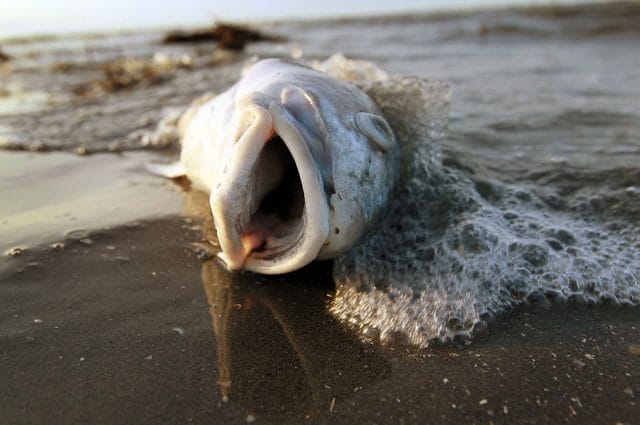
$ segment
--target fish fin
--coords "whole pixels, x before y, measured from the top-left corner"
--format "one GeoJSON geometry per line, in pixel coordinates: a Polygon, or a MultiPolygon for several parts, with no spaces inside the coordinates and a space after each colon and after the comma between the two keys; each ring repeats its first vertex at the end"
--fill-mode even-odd
{"type": "Polygon", "coordinates": [[[186,174],[185,166],[180,161],[176,161],[176,162],[165,164],[146,162],[145,165],[145,169],[152,174],[159,176],[173,179],[174,178],[180,177],[186,174]]]}
{"type": "Polygon", "coordinates": [[[306,130],[312,134],[317,140],[321,141],[326,140],[327,131],[317,106],[316,102],[310,94],[297,86],[290,85],[281,90],[281,102],[286,108],[306,130]]]}
{"type": "Polygon", "coordinates": [[[358,129],[364,133],[376,148],[386,153],[391,152],[396,143],[395,138],[391,129],[384,119],[381,116],[367,112],[358,112],[355,117],[355,121],[358,129]]]}

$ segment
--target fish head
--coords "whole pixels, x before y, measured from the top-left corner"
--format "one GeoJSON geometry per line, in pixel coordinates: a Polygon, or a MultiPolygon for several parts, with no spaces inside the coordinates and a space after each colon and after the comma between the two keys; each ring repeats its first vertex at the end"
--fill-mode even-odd
{"type": "Polygon", "coordinates": [[[236,100],[234,112],[229,124],[228,147],[220,159],[219,175],[209,197],[221,250],[220,257],[231,271],[242,269],[264,274],[282,274],[301,268],[315,259],[330,258],[343,252],[361,239],[380,212],[389,197],[395,171],[385,172],[388,179],[381,187],[373,187],[370,180],[363,185],[363,175],[377,172],[372,167],[372,157],[385,157],[377,166],[396,168],[397,146],[392,132],[378,111],[371,112],[372,105],[351,105],[343,98],[351,93],[333,93],[336,102],[319,101],[317,94],[294,85],[284,85],[271,90],[255,91],[236,100]]]}

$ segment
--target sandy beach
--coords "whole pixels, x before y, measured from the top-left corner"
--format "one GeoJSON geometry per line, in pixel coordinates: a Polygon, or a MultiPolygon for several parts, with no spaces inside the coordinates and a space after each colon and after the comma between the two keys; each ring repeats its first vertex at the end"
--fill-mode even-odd
{"type": "Polygon", "coordinates": [[[477,334],[471,346],[443,346],[421,351],[405,347],[380,347],[363,343],[328,314],[324,305],[332,292],[330,265],[318,263],[300,272],[277,279],[227,273],[214,261],[201,261],[189,245],[201,235],[182,219],[177,216],[89,234],[92,243],[66,240],[64,250],[45,248],[3,261],[2,287],[2,380],[0,406],[6,424],[61,423],[250,423],[436,423],[635,423],[639,409],[640,379],[640,320],[637,309],[612,306],[542,306],[523,309],[504,316],[477,334]]]}
{"type": "Polygon", "coordinates": [[[192,100],[207,92],[220,92],[235,81],[244,63],[253,55],[324,59],[339,47],[356,57],[374,61],[390,71],[448,81],[454,89],[449,135],[444,146],[443,163],[474,176],[479,192],[497,179],[524,186],[542,183],[555,192],[544,199],[549,212],[561,210],[568,195],[596,187],[612,196],[583,194],[602,216],[622,229],[639,231],[633,187],[640,187],[637,96],[638,58],[629,53],[638,44],[640,7],[628,4],[604,9],[600,6],[524,11],[489,11],[456,15],[270,24],[263,29],[289,40],[248,45],[243,52],[216,51],[215,44],[163,45],[161,32],[2,42],[2,50],[12,58],[0,65],[0,344],[0,421],[4,424],[164,423],[225,424],[266,423],[353,424],[491,423],[556,424],[635,424],[640,413],[640,311],[636,305],[553,299],[542,294],[477,326],[470,344],[457,341],[420,347],[372,342],[327,309],[336,293],[332,262],[319,262],[282,277],[227,272],[214,256],[213,231],[206,195],[190,190],[187,184],[150,175],[143,164],[177,158],[176,140],[162,139],[155,130],[164,121],[169,124],[192,100]],[[132,82],[116,87],[104,67],[125,67],[132,82]],[[509,59],[526,48],[529,61],[509,59]],[[351,36],[364,30],[369,38],[351,36]]]}

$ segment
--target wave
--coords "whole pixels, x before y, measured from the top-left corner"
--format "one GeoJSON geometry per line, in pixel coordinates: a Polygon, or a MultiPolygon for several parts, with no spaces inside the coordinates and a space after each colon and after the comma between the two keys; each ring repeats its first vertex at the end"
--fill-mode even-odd
{"type": "Polygon", "coordinates": [[[424,347],[435,340],[467,339],[474,330],[497,315],[522,304],[554,301],[605,302],[640,306],[640,168],[621,170],[617,178],[603,179],[593,175],[573,175],[574,188],[565,186],[572,176],[546,173],[522,182],[508,183],[476,174],[472,168],[455,168],[441,163],[440,154],[447,114],[448,92],[442,85],[411,79],[401,79],[371,87],[368,92],[378,103],[396,131],[404,151],[403,180],[398,189],[386,223],[369,240],[335,261],[336,293],[330,304],[332,314],[357,329],[363,337],[386,342],[402,342],[424,347]]]}

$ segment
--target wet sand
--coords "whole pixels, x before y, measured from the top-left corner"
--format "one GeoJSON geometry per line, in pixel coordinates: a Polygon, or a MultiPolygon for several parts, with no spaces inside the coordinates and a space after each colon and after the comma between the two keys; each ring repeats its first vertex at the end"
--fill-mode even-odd
{"type": "Polygon", "coordinates": [[[601,306],[577,306],[533,307],[508,314],[478,333],[470,347],[435,347],[421,351],[398,347],[377,347],[363,342],[326,312],[325,305],[332,292],[330,263],[318,263],[291,275],[273,278],[224,272],[214,260],[201,261],[191,245],[203,237],[189,219],[174,217],[90,233],[91,244],[67,240],[64,249],[36,248],[15,257],[1,259],[5,269],[0,276],[1,341],[0,410],[5,424],[73,423],[260,423],[635,423],[640,407],[640,319],[637,309],[601,306]]]}
{"type": "Polygon", "coordinates": [[[103,154],[86,157],[56,152],[49,153],[7,152],[0,151],[0,217],[0,253],[6,253],[12,249],[27,249],[31,246],[60,243],[64,238],[83,240],[89,229],[102,228],[119,225],[137,220],[177,214],[181,209],[182,197],[180,188],[145,171],[144,163],[164,160],[166,155],[150,152],[131,152],[119,154],[103,154]]]}

